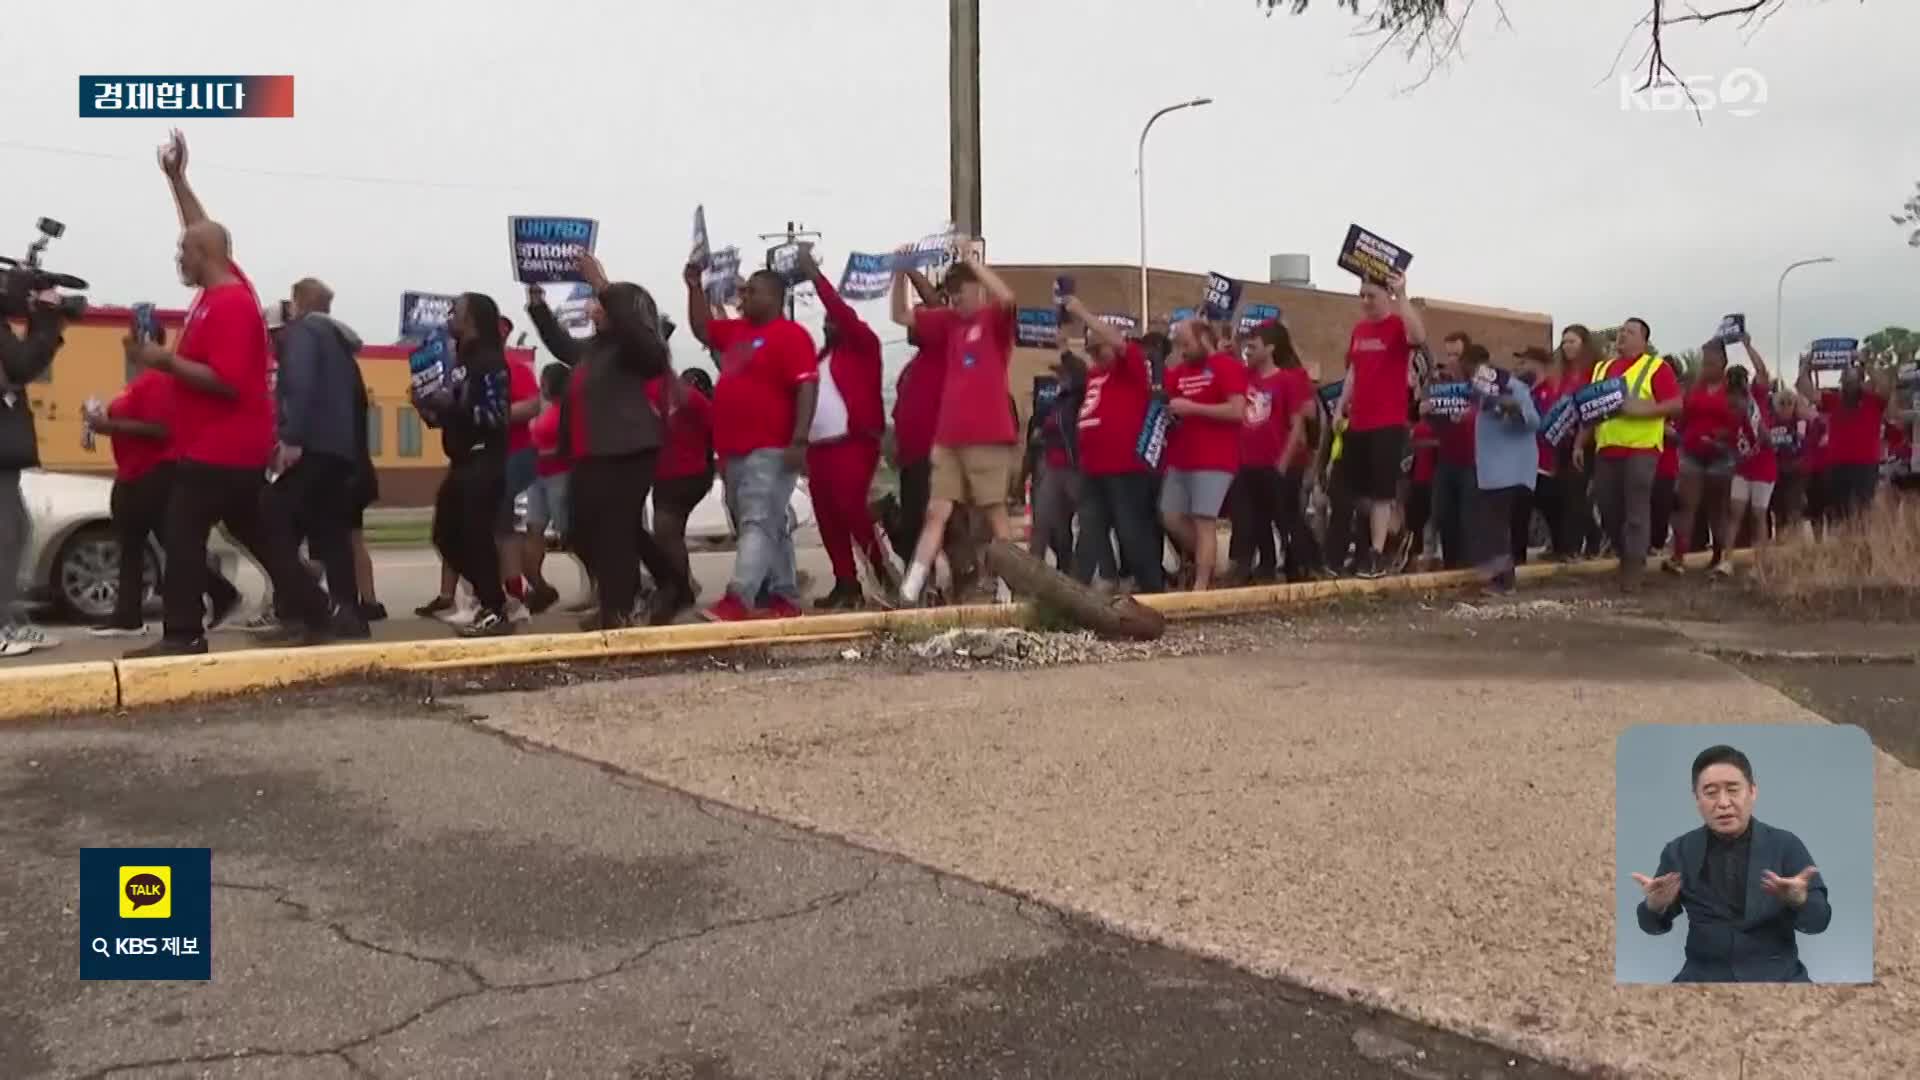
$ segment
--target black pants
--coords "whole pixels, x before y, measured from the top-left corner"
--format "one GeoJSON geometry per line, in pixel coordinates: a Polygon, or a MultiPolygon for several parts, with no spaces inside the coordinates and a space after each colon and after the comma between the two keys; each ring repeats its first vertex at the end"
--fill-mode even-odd
{"type": "Polygon", "coordinates": [[[652,485],[659,452],[651,450],[632,455],[581,458],[575,464],[569,493],[575,549],[598,588],[601,624],[608,627],[624,625],[631,617],[638,593],[643,537],[654,558],[648,559],[649,569],[659,581],[675,581],[680,574],[647,534],[642,519],[652,485]]]}
{"type": "MultiPolygon", "coordinates": [[[[1537,512],[1545,523],[1549,534],[1549,552],[1556,557],[1571,558],[1576,553],[1579,540],[1570,530],[1570,517],[1567,510],[1566,482],[1560,472],[1552,475],[1537,475],[1532,496],[1526,501],[1529,507],[1529,519],[1532,512],[1537,512]]],[[[1527,530],[1518,533],[1522,541],[1516,549],[1516,558],[1525,562],[1527,530]]]]}
{"type": "Polygon", "coordinates": [[[660,480],[653,494],[654,511],[652,529],[642,528],[636,537],[639,558],[658,587],[678,590],[682,597],[691,600],[693,594],[690,562],[685,533],[690,515],[711,490],[716,475],[711,469],[700,474],[660,480]]]}
{"type": "MultiPolygon", "coordinates": [[[[313,558],[325,568],[328,595],[334,605],[349,611],[356,610],[359,590],[350,536],[358,502],[361,481],[358,463],[332,455],[308,453],[266,488],[265,507],[277,530],[283,530],[296,548],[303,538],[313,558]]],[[[276,607],[284,618],[288,613],[276,598],[276,607]]]]}
{"type": "Polygon", "coordinates": [[[505,448],[491,448],[449,466],[436,496],[431,533],[433,545],[445,563],[470,584],[482,609],[499,615],[505,607],[505,596],[494,529],[505,484],[505,448]]]}
{"type": "MultiPolygon", "coordinates": [[[[131,629],[142,625],[145,588],[144,572],[150,536],[163,539],[169,496],[173,482],[174,464],[168,461],[134,481],[115,481],[110,497],[110,510],[120,553],[117,596],[111,624],[131,629]]],[[[239,600],[239,590],[220,573],[216,565],[208,563],[204,593],[216,610],[230,607],[239,600]]]]}
{"type": "Polygon", "coordinates": [[[924,459],[900,468],[897,513],[888,530],[890,544],[903,563],[908,565],[912,563],[919,536],[924,523],[930,496],[930,460],[924,459]]]}
{"type": "Polygon", "coordinates": [[[1079,513],[1080,531],[1073,565],[1075,578],[1083,584],[1090,582],[1096,570],[1103,566],[1102,547],[1111,557],[1113,537],[1118,539],[1123,572],[1130,572],[1140,593],[1159,593],[1165,588],[1153,491],[1155,484],[1153,473],[1140,472],[1111,475],[1083,475],[1079,513]]]}
{"type": "Polygon", "coordinates": [[[301,566],[290,535],[264,512],[265,479],[261,468],[234,468],[184,461],[177,463],[167,501],[165,543],[167,571],[163,586],[165,636],[177,641],[195,640],[204,634],[203,594],[208,590],[207,547],[213,527],[223,524],[231,535],[266,571],[278,603],[310,628],[323,631],[330,626],[330,607],[326,597],[301,566]]]}
{"type": "Polygon", "coordinates": [[[1404,528],[1411,537],[1410,559],[1419,558],[1424,554],[1425,533],[1432,518],[1432,488],[1430,483],[1410,484],[1404,528]]]}
{"type": "Polygon", "coordinates": [[[1875,465],[1853,465],[1838,464],[1830,466],[1827,472],[1830,499],[1829,510],[1833,520],[1844,520],[1865,513],[1872,503],[1879,480],[1879,467],[1875,465]]]}
{"type": "Polygon", "coordinates": [[[1257,576],[1269,577],[1277,575],[1279,568],[1279,549],[1276,544],[1280,496],[1280,473],[1277,468],[1243,467],[1236,473],[1229,501],[1232,526],[1228,557],[1235,566],[1250,570],[1257,576]]]}
{"type": "Polygon", "coordinates": [[[1433,510],[1440,538],[1444,566],[1448,569],[1459,569],[1467,566],[1471,557],[1467,541],[1468,518],[1477,488],[1475,469],[1469,465],[1450,464],[1443,462],[1436,466],[1433,485],[1433,510]]]}
{"type": "Polygon", "coordinates": [[[1656,476],[1653,483],[1650,506],[1650,551],[1657,551],[1666,546],[1670,539],[1673,513],[1677,502],[1677,480],[1672,477],[1656,476]]]}
{"type": "Polygon", "coordinates": [[[1496,489],[1474,489],[1468,500],[1466,533],[1472,548],[1469,558],[1480,572],[1491,579],[1509,579],[1516,561],[1513,554],[1512,523],[1518,514],[1529,510],[1528,489],[1516,486],[1496,489]]]}
{"type": "Polygon", "coordinates": [[[1277,492],[1276,525],[1285,546],[1284,570],[1287,581],[1303,581],[1323,569],[1324,561],[1308,521],[1303,501],[1304,470],[1280,472],[1277,492]]]}

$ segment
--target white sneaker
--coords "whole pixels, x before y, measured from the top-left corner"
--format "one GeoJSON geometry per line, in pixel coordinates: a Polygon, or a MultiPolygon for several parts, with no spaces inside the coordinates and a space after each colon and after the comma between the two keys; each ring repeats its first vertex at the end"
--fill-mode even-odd
{"type": "Polygon", "coordinates": [[[1010,587],[1004,580],[995,578],[995,604],[1008,604],[1014,602],[1010,587]]]}
{"type": "Polygon", "coordinates": [[[239,623],[230,621],[223,623],[219,629],[224,630],[234,630],[254,634],[259,634],[273,631],[279,628],[278,620],[270,604],[257,612],[251,617],[239,623]]]}
{"type": "Polygon", "coordinates": [[[31,624],[23,622],[16,622],[8,625],[0,632],[0,639],[11,645],[22,646],[29,652],[58,646],[62,641],[31,624]]]}
{"type": "Polygon", "coordinates": [[[481,610],[477,604],[468,604],[454,609],[440,616],[442,622],[452,627],[459,628],[464,628],[472,626],[479,615],[481,610]]]}
{"type": "Polygon", "coordinates": [[[95,638],[107,639],[145,636],[149,629],[144,623],[138,627],[129,627],[110,624],[101,624],[89,628],[88,633],[95,638]]]}
{"type": "Polygon", "coordinates": [[[517,598],[509,597],[503,611],[510,623],[523,624],[531,621],[532,615],[523,601],[517,598]]]}
{"type": "Polygon", "coordinates": [[[0,641],[0,659],[17,657],[27,655],[35,650],[30,646],[8,641],[0,641]]]}

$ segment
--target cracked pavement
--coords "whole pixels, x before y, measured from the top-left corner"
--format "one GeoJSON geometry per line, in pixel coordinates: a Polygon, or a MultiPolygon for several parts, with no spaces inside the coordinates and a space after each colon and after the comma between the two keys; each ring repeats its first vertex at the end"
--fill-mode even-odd
{"type": "MultiPolygon", "coordinates": [[[[650,784],[589,760],[531,746],[379,688],[353,688],[157,715],[9,728],[0,744],[0,950],[0,1077],[620,1077],[636,1078],[1256,1076],[1470,1078],[1563,1076],[1556,1070],[1183,953],[1103,933],[1039,904],[650,784]],[[77,848],[210,845],[214,861],[213,980],[203,983],[81,983],[77,978],[77,848]]],[[[618,683],[638,703],[649,683],[618,683]]]]}

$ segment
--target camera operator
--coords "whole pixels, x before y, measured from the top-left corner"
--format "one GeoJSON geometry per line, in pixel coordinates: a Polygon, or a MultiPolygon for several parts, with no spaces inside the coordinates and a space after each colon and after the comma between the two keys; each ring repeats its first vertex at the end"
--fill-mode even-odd
{"type": "Polygon", "coordinates": [[[177,254],[182,283],[200,288],[174,350],[129,336],[123,341],[128,360],[173,376],[176,403],[173,435],[177,461],[165,526],[164,635],[160,641],[129,656],[196,655],[207,651],[203,604],[207,547],[212,528],[221,523],[266,569],[275,595],[304,625],[289,628],[288,643],[314,644],[331,639],[331,606],[317,583],[302,568],[290,535],[262,511],[265,474],[277,446],[274,408],[269,382],[270,344],[256,291],[232,258],[230,236],[224,227],[211,220],[186,179],[187,145],[177,130],[159,156],[183,225],[177,254]]]}
{"type": "Polygon", "coordinates": [[[21,563],[30,534],[31,521],[21,493],[20,471],[39,466],[37,435],[27,387],[48,369],[61,343],[64,318],[60,293],[49,288],[24,296],[12,296],[16,278],[8,281],[7,296],[0,300],[0,657],[15,657],[59,642],[28,622],[16,611],[21,563]],[[28,330],[24,339],[17,337],[8,319],[24,305],[28,330]]]}

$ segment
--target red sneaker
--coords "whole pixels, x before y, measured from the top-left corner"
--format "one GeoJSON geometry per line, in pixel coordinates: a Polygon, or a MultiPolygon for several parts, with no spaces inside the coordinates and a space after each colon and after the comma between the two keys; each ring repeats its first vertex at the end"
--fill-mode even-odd
{"type": "Polygon", "coordinates": [[[701,612],[701,617],[710,622],[740,622],[754,618],[754,613],[733,594],[729,592],[717,602],[701,612]]]}
{"type": "Polygon", "coordinates": [[[754,613],[756,617],[766,619],[784,619],[801,617],[804,613],[800,608],[787,599],[780,597],[773,597],[765,607],[754,613]]]}

